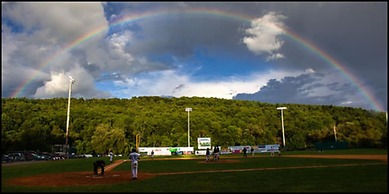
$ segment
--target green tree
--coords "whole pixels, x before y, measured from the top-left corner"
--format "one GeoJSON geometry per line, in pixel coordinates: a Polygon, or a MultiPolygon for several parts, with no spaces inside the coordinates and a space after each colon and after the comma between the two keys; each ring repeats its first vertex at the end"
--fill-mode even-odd
{"type": "Polygon", "coordinates": [[[123,153],[125,152],[125,148],[128,147],[128,143],[123,129],[115,128],[107,124],[102,124],[97,126],[93,136],[92,135],[91,144],[94,150],[98,153],[105,153],[110,149],[114,150],[116,154],[117,153],[123,153]]]}

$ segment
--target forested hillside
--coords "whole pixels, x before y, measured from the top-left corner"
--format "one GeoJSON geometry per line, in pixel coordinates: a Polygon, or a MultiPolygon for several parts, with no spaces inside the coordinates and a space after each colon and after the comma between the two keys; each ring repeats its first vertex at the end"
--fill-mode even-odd
{"type": "MultiPolygon", "coordinates": [[[[187,146],[188,128],[188,113],[184,109],[190,106],[190,142],[191,146],[197,147],[197,137],[212,137],[212,144],[222,146],[272,144],[277,143],[282,144],[281,115],[277,107],[282,106],[288,107],[283,112],[285,135],[285,141],[288,149],[313,149],[316,142],[324,142],[335,141],[334,128],[336,129],[337,141],[343,141],[348,143],[350,147],[387,147],[387,128],[386,113],[366,110],[358,108],[311,105],[287,104],[273,104],[250,101],[192,97],[171,98],[155,97],[136,97],[131,99],[71,99],[69,134],[69,144],[77,149],[77,154],[90,153],[94,150],[98,153],[102,153],[111,148],[118,153],[128,153],[129,148],[135,146],[135,135],[140,134],[140,146],[145,147],[150,146],[163,147],[178,146],[187,146]]],[[[68,98],[43,99],[7,98],[2,100],[2,152],[17,150],[28,150],[51,151],[53,144],[65,144],[66,123],[68,98]]]]}

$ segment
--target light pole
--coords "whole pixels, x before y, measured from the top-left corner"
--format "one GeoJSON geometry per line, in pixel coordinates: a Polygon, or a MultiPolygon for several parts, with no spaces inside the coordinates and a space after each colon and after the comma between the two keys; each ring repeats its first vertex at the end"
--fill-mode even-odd
{"type": "Polygon", "coordinates": [[[278,107],[277,110],[281,110],[281,114],[282,128],[283,142],[283,147],[285,147],[285,140],[284,127],[283,114],[283,110],[288,108],[284,107],[278,107]]]}
{"type": "Polygon", "coordinates": [[[187,108],[184,110],[188,112],[188,147],[190,147],[190,113],[192,110],[192,108],[187,108]]]}
{"type": "Polygon", "coordinates": [[[67,116],[66,133],[66,137],[65,148],[66,152],[65,150],[66,155],[68,155],[68,138],[69,130],[68,132],[69,124],[70,108],[71,92],[72,85],[73,83],[74,85],[75,81],[70,75],[69,77],[69,92],[68,101],[67,116]]]}

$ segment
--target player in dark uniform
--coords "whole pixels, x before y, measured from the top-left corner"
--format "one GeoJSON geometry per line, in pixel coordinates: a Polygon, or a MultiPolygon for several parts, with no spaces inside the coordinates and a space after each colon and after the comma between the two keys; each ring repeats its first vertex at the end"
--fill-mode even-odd
{"type": "Polygon", "coordinates": [[[206,150],[206,162],[209,162],[210,158],[210,151],[208,147],[206,150]]]}
{"type": "Polygon", "coordinates": [[[94,167],[94,174],[97,175],[98,175],[98,169],[100,166],[101,170],[101,174],[103,177],[104,173],[104,170],[105,164],[104,160],[98,160],[93,163],[94,167]]]}
{"type": "Polygon", "coordinates": [[[242,151],[243,151],[243,157],[246,158],[247,158],[247,150],[245,146],[242,151]]]}

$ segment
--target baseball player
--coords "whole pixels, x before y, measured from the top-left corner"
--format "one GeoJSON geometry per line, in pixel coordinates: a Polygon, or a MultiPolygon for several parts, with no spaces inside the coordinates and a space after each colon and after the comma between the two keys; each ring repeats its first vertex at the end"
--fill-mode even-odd
{"type": "Polygon", "coordinates": [[[219,159],[219,153],[220,151],[218,146],[216,145],[213,152],[214,158],[213,159],[214,161],[218,161],[219,159]]]}
{"type": "Polygon", "coordinates": [[[105,164],[104,160],[98,160],[93,163],[94,167],[94,174],[97,175],[98,175],[98,169],[100,166],[101,170],[101,174],[103,177],[104,173],[104,170],[105,164]]]}
{"type": "Polygon", "coordinates": [[[113,152],[111,148],[109,152],[110,161],[112,164],[113,160],[113,152]]]}
{"type": "Polygon", "coordinates": [[[210,151],[208,147],[206,150],[206,162],[209,162],[210,156],[210,151]]]}
{"type": "Polygon", "coordinates": [[[134,180],[138,179],[137,178],[138,172],[138,163],[140,156],[140,154],[136,152],[136,150],[137,149],[133,148],[131,154],[130,152],[129,158],[131,161],[132,178],[134,180]]]}

